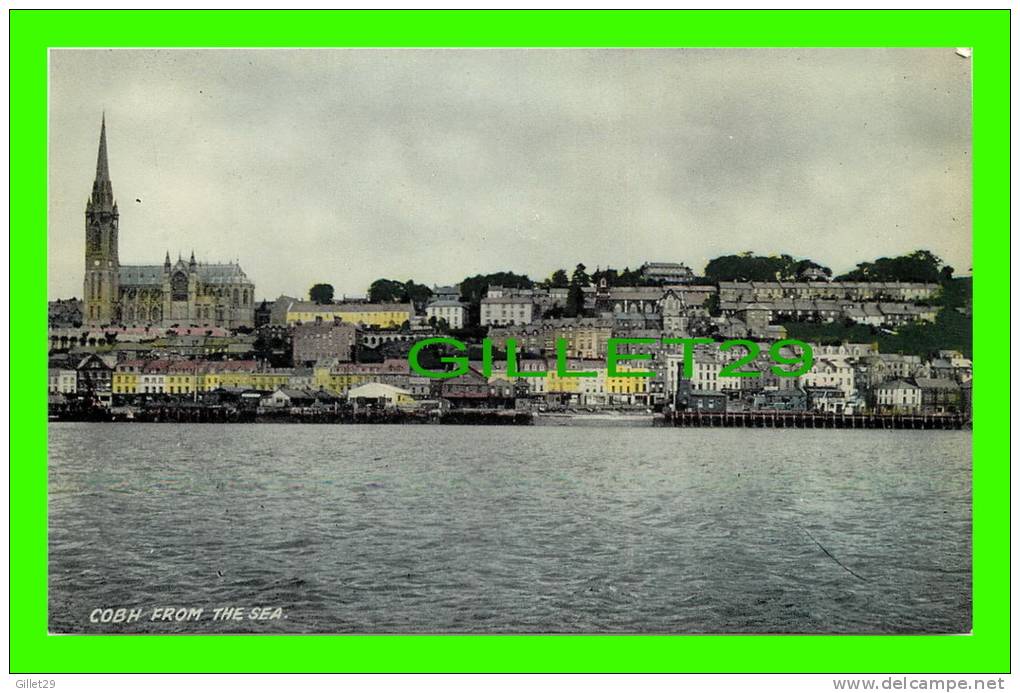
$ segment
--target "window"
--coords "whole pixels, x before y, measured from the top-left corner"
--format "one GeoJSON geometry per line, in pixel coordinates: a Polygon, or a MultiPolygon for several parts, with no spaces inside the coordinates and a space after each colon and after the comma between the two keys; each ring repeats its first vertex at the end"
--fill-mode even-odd
{"type": "Polygon", "coordinates": [[[172,300],[177,301],[186,301],[188,298],[188,279],[185,273],[181,272],[176,272],[171,279],[171,286],[172,300]]]}

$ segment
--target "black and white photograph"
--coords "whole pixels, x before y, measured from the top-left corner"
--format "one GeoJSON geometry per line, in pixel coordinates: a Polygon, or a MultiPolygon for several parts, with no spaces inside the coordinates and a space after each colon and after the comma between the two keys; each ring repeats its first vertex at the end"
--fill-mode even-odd
{"type": "Polygon", "coordinates": [[[972,631],[972,54],[968,48],[799,49],[51,49],[48,54],[48,632],[55,634],[966,634],[972,631]]]}

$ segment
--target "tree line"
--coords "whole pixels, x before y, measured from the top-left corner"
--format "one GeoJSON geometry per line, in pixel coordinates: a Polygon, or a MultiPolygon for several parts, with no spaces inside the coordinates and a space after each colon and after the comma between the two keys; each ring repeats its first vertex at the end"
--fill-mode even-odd
{"type": "MultiPolygon", "coordinates": [[[[591,275],[583,263],[578,263],[570,273],[565,269],[557,269],[545,279],[537,282],[526,275],[507,271],[465,277],[459,284],[460,297],[477,320],[478,305],[491,285],[512,289],[567,289],[566,305],[554,317],[571,317],[583,314],[584,288],[605,282],[608,287],[660,285],[662,281],[644,276],[644,265],[636,269],[597,268],[591,275]]],[[[708,283],[730,281],[806,281],[821,275],[833,279],[832,270],[808,258],[796,258],[786,254],[766,256],[746,252],[718,257],[708,261],[702,280],[708,283]]],[[[881,257],[871,262],[860,262],[854,270],[834,277],[838,281],[854,281],[948,283],[953,277],[954,269],[929,250],[917,250],[898,257],[881,257]]],[[[379,277],[368,287],[368,300],[374,303],[411,302],[417,311],[422,311],[433,295],[432,289],[411,279],[403,281],[379,277]]],[[[331,284],[317,283],[309,291],[309,299],[323,305],[334,301],[334,290],[331,284]]]]}

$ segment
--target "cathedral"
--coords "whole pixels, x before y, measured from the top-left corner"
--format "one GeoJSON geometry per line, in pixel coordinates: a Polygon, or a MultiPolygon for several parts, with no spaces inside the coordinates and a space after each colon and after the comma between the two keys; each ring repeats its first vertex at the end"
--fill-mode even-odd
{"type": "Polygon", "coordinates": [[[238,264],[208,264],[196,262],[193,251],[187,262],[180,257],[173,264],[168,251],[162,265],[120,265],[118,253],[119,214],[109,175],[105,121],[105,115],[101,127],[96,175],[91,195],[86,204],[85,217],[86,237],[83,306],[85,323],[93,327],[113,325],[170,327],[175,326],[210,326],[233,328],[254,325],[254,286],[238,264]]]}

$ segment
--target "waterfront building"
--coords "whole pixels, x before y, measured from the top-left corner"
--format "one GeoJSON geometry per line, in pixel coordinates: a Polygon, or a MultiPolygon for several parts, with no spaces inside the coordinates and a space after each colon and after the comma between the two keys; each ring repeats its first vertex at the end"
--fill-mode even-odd
{"type": "Polygon", "coordinates": [[[675,408],[680,411],[689,411],[709,413],[723,413],[727,411],[729,398],[725,393],[711,389],[698,389],[694,388],[691,381],[681,381],[673,400],[675,408]]]}
{"type": "Polygon", "coordinates": [[[64,394],[73,394],[77,392],[77,373],[74,369],[58,368],[48,368],[48,389],[49,393],[64,394]]]}
{"type": "Polygon", "coordinates": [[[80,393],[107,393],[111,392],[113,368],[107,361],[95,354],[88,354],[79,361],[75,369],[77,374],[76,391],[80,393]]]}
{"type": "Polygon", "coordinates": [[[369,382],[377,382],[404,388],[408,383],[412,373],[407,359],[387,359],[382,363],[346,363],[333,359],[326,361],[321,361],[314,366],[314,385],[316,389],[323,389],[338,393],[342,393],[353,387],[369,382]]]}
{"type": "Polygon", "coordinates": [[[804,390],[807,396],[808,406],[810,410],[823,413],[840,414],[854,414],[858,405],[857,399],[838,388],[821,386],[823,387],[805,387],[804,390]]]}
{"type": "Polygon", "coordinates": [[[391,385],[373,382],[352,388],[347,393],[347,399],[359,407],[370,406],[385,408],[414,408],[417,404],[410,391],[391,385]]]}
{"type": "Polygon", "coordinates": [[[437,381],[436,389],[438,396],[449,401],[452,408],[484,407],[489,403],[490,395],[488,380],[482,373],[470,366],[467,372],[456,377],[437,381]]]}
{"type": "Polygon", "coordinates": [[[284,388],[280,388],[275,390],[269,395],[262,398],[261,402],[261,406],[269,408],[285,408],[304,407],[313,406],[315,399],[312,393],[300,389],[284,388]]]}
{"type": "Polygon", "coordinates": [[[145,370],[139,379],[139,384],[136,391],[140,394],[163,394],[165,391],[165,373],[157,370],[145,370]]]}
{"type": "MultiPolygon", "coordinates": [[[[650,379],[645,377],[619,376],[611,376],[606,372],[604,388],[609,404],[646,406],[650,405],[649,387],[650,379]]],[[[631,371],[646,370],[638,367],[629,367],[622,365],[618,365],[616,371],[621,373],[631,371]]]]}
{"type": "Polygon", "coordinates": [[[297,365],[309,365],[321,360],[336,359],[341,362],[349,362],[355,360],[359,338],[359,329],[357,325],[334,318],[330,320],[317,319],[312,322],[294,324],[292,337],[293,351],[293,362],[297,365]]]}
{"type": "Polygon", "coordinates": [[[289,368],[269,368],[263,367],[255,370],[251,375],[251,388],[261,392],[270,392],[280,388],[294,388],[295,386],[291,381],[293,369],[289,368]]]}
{"type": "Polygon", "coordinates": [[[919,377],[914,380],[921,391],[921,404],[922,412],[928,414],[939,414],[956,413],[962,410],[961,386],[955,381],[947,378],[928,378],[919,377]]]}
{"type": "Polygon", "coordinates": [[[805,411],[807,407],[807,394],[795,385],[791,387],[780,389],[775,388],[771,389],[765,388],[753,394],[751,398],[751,408],[757,410],[792,411],[805,411]]]}
{"type": "Polygon", "coordinates": [[[213,390],[230,388],[248,390],[253,389],[253,374],[258,366],[255,360],[237,360],[230,361],[207,362],[203,367],[203,390],[208,392],[213,390]]]}
{"type": "Polygon", "coordinates": [[[189,360],[172,360],[166,364],[165,375],[165,393],[175,395],[193,395],[199,391],[200,385],[200,380],[204,380],[199,372],[200,362],[189,360]]]}
{"type": "MultiPolygon", "coordinates": [[[[564,402],[575,400],[582,390],[582,380],[592,380],[573,377],[562,377],[557,374],[554,361],[551,368],[544,379],[545,381],[545,386],[543,390],[545,394],[559,396],[553,399],[559,399],[564,402]]],[[[568,368],[571,370],[579,369],[579,364],[575,363],[571,364],[568,359],[568,368]]]]}
{"type": "Polygon", "coordinates": [[[193,251],[187,263],[181,257],[172,265],[168,251],[162,265],[121,265],[119,258],[119,211],[113,193],[109,170],[105,121],[105,116],[101,128],[96,174],[91,195],[87,201],[85,213],[85,258],[83,292],[85,324],[94,326],[117,325],[212,325],[232,328],[254,325],[254,286],[237,263],[215,264],[197,263],[193,251]]]}
{"type": "Polygon", "coordinates": [[[115,368],[112,378],[112,392],[116,395],[136,395],[139,391],[140,379],[145,367],[147,363],[145,360],[133,359],[120,361],[115,368]]]}
{"type": "Polygon", "coordinates": [[[788,380],[797,380],[800,387],[806,390],[810,388],[830,388],[840,391],[844,397],[850,397],[855,391],[855,376],[853,367],[845,361],[833,358],[816,358],[811,369],[796,379],[790,378],[788,380]]]}
{"type": "Polygon", "coordinates": [[[916,376],[922,365],[921,356],[906,354],[893,354],[877,353],[866,359],[871,383],[876,384],[889,380],[906,379],[916,376]]]}
{"type": "Polygon", "coordinates": [[[884,382],[875,389],[875,395],[876,407],[879,411],[893,413],[913,413],[919,411],[921,406],[921,390],[917,385],[900,379],[884,382]]]}
{"type": "Polygon", "coordinates": [[[292,389],[311,390],[315,389],[314,384],[314,369],[310,367],[295,367],[290,370],[288,384],[292,389]]]}

